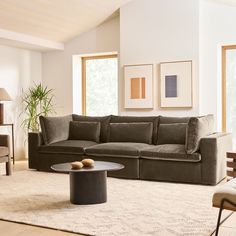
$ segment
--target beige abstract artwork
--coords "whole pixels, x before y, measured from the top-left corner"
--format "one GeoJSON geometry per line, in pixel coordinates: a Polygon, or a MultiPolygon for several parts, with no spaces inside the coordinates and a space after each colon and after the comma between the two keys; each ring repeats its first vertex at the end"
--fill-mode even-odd
{"type": "Polygon", "coordinates": [[[138,65],[128,65],[124,66],[124,82],[125,96],[124,107],[130,109],[143,109],[143,108],[147,109],[152,109],[153,107],[153,65],[151,64],[142,64],[138,65]]]}
{"type": "Polygon", "coordinates": [[[146,95],[145,97],[145,85],[146,87],[145,77],[142,77],[138,78],[131,78],[131,89],[130,96],[131,94],[131,99],[145,99],[146,95]]]}

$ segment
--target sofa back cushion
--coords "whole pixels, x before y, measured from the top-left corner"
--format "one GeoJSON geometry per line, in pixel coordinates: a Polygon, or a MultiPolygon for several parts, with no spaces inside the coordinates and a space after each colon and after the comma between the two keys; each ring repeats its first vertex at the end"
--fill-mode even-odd
{"type": "Polygon", "coordinates": [[[168,124],[161,124],[159,125],[158,134],[158,145],[167,144],[185,144],[186,137],[186,133],[187,123],[172,123],[168,124]]]}
{"type": "Polygon", "coordinates": [[[194,117],[190,118],[188,124],[187,128],[186,141],[185,148],[187,153],[190,154],[194,153],[194,152],[198,151],[200,142],[200,139],[205,136],[212,134],[214,131],[214,119],[213,115],[209,115],[205,116],[199,117],[194,117]]]}
{"type": "Polygon", "coordinates": [[[134,123],[128,122],[130,123],[110,123],[109,127],[109,131],[108,138],[109,142],[125,142],[144,143],[150,144],[152,143],[153,129],[153,123],[151,122],[140,122],[134,123]]]}
{"type": "Polygon", "coordinates": [[[101,124],[100,141],[101,142],[107,142],[107,138],[109,122],[110,122],[111,116],[94,117],[90,116],[85,116],[74,114],[72,115],[73,121],[94,122],[100,122],[101,124]]]}
{"type": "Polygon", "coordinates": [[[151,122],[153,125],[152,138],[152,142],[153,144],[157,144],[157,132],[159,120],[159,116],[125,116],[116,116],[112,115],[111,118],[110,122],[113,123],[144,123],[148,122],[149,123],[151,122]]]}
{"type": "Polygon", "coordinates": [[[72,121],[70,122],[69,133],[69,140],[82,140],[93,141],[98,143],[100,140],[101,123],[99,122],[84,122],[76,121],[72,121]]]}
{"type": "Polygon", "coordinates": [[[190,118],[191,117],[172,117],[160,116],[159,120],[159,124],[165,124],[180,123],[188,123],[188,122],[190,118]]]}
{"type": "Polygon", "coordinates": [[[40,116],[39,119],[41,127],[44,143],[47,145],[53,143],[61,141],[67,140],[69,136],[69,125],[71,120],[72,122],[72,115],[67,115],[69,116],[54,117],[50,117],[40,116]]]}

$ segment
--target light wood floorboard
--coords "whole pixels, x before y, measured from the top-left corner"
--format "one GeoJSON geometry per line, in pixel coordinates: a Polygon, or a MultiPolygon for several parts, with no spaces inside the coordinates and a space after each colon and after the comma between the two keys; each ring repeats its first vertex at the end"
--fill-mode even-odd
{"type": "Polygon", "coordinates": [[[38,227],[28,225],[13,223],[12,222],[0,221],[0,229],[1,235],[5,236],[41,236],[39,235],[48,236],[73,236],[77,235],[78,236],[80,234],[76,234],[64,232],[58,230],[54,230],[38,227]]]}
{"type": "MultiPolygon", "coordinates": [[[[0,236],[76,236],[83,236],[80,234],[70,233],[57,230],[50,229],[34,226],[9,222],[0,220],[0,236]]],[[[17,161],[13,167],[13,173],[19,171],[23,171],[27,169],[27,165],[28,165],[27,161],[17,161]]],[[[3,174],[4,168],[1,168],[1,174],[3,174]]]]}

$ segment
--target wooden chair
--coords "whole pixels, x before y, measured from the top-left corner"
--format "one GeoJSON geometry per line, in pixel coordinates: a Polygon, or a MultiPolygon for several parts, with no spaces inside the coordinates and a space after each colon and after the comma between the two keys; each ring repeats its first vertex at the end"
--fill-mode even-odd
{"type": "Polygon", "coordinates": [[[6,175],[11,175],[12,173],[11,162],[9,146],[9,136],[7,135],[0,135],[0,163],[6,163],[6,175]]]}
{"type": "Polygon", "coordinates": [[[236,211],[236,178],[234,179],[233,179],[219,187],[217,189],[214,194],[212,199],[213,207],[215,207],[219,208],[219,211],[215,235],[216,236],[218,235],[219,231],[220,224],[224,222],[230,215],[228,215],[221,223],[221,218],[222,212],[224,209],[232,211],[236,211]]]}

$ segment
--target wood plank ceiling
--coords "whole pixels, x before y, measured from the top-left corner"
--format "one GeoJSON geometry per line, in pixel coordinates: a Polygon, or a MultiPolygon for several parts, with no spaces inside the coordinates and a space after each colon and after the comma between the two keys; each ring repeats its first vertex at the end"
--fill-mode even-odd
{"type": "Polygon", "coordinates": [[[98,25],[111,15],[123,5],[130,0],[0,0],[0,28],[7,30],[25,34],[45,39],[63,43],[88,30],[98,25]]]}

